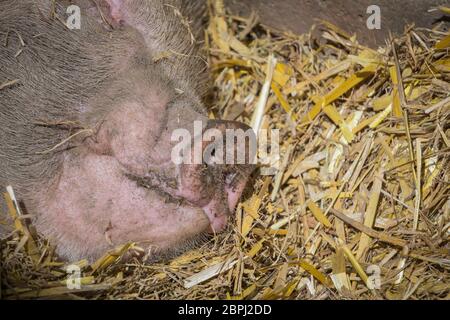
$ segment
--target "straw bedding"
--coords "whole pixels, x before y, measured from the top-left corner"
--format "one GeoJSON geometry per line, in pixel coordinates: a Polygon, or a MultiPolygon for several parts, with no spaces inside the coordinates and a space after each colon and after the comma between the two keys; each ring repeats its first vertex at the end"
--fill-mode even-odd
{"type": "MultiPolygon", "coordinates": [[[[315,27],[323,32],[318,40],[309,34],[297,35],[270,30],[255,19],[230,16],[219,0],[209,4],[210,23],[206,31],[205,47],[214,79],[213,106],[210,111],[211,117],[239,120],[266,130],[279,130],[279,154],[269,152],[265,160],[278,168],[273,175],[260,175],[266,166],[260,165],[247,193],[238,207],[227,232],[216,236],[200,247],[171,260],[147,265],[135,261],[120,263],[120,257],[129,250],[136,250],[131,243],[122,246],[93,264],[82,261],[71,263],[81,267],[81,290],[71,290],[66,285],[68,264],[59,261],[51,244],[34,233],[32,225],[20,218],[8,194],[9,214],[16,218],[16,231],[1,242],[1,297],[8,299],[41,298],[102,299],[449,299],[450,280],[449,229],[450,225],[449,170],[450,144],[450,35],[440,25],[431,30],[406,27],[404,35],[387,40],[384,46],[375,51],[360,45],[354,37],[325,22],[315,27]]],[[[448,14],[449,8],[439,8],[448,14]]]]}

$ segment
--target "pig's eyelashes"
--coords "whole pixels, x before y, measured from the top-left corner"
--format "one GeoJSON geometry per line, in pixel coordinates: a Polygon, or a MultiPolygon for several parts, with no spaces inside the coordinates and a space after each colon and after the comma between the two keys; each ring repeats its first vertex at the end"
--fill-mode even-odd
{"type": "Polygon", "coordinates": [[[137,183],[138,186],[150,189],[160,188],[166,190],[171,190],[175,191],[178,187],[178,182],[176,179],[163,176],[157,174],[153,172],[149,172],[146,176],[139,176],[128,173],[124,174],[127,178],[137,183]]]}

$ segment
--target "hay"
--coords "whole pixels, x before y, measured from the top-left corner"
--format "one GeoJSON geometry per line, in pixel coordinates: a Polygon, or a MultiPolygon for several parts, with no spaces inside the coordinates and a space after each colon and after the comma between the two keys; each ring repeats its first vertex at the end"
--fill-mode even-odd
{"type": "Polygon", "coordinates": [[[308,34],[300,36],[271,30],[257,23],[254,16],[247,19],[227,15],[220,0],[209,4],[210,18],[206,44],[215,82],[215,103],[210,116],[244,121],[260,129],[280,129],[280,158],[280,170],[273,176],[256,176],[253,192],[238,207],[230,230],[198,248],[168,262],[143,265],[138,262],[119,264],[120,257],[133,245],[125,245],[90,266],[85,260],[75,263],[82,269],[81,290],[69,290],[66,285],[66,264],[57,261],[52,245],[34,234],[24,217],[19,217],[11,195],[6,195],[10,213],[16,218],[16,231],[2,241],[2,277],[1,296],[8,299],[60,297],[78,299],[345,299],[449,299],[449,240],[450,214],[449,181],[450,132],[449,119],[450,35],[438,27],[432,30],[407,27],[404,36],[390,40],[383,48],[375,51],[358,44],[355,38],[324,22],[322,38],[316,41],[308,34]]]}

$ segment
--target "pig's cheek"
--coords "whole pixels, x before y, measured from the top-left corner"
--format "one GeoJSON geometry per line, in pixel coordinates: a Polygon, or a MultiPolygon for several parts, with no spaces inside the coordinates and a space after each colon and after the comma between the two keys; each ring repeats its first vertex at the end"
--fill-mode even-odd
{"type": "Polygon", "coordinates": [[[157,167],[170,162],[170,147],[167,143],[165,146],[156,146],[159,140],[161,135],[164,131],[167,115],[163,108],[164,101],[150,101],[150,108],[135,102],[127,102],[122,104],[113,111],[104,119],[97,124],[97,130],[95,135],[88,140],[88,147],[94,152],[100,155],[109,155],[113,156],[127,169],[129,173],[140,176],[145,175],[150,168],[157,167]]]}
{"type": "Polygon", "coordinates": [[[120,164],[112,157],[87,154],[65,163],[62,175],[52,198],[41,207],[42,217],[40,227],[45,234],[46,230],[63,242],[63,246],[72,250],[83,252],[88,252],[98,250],[104,250],[112,245],[117,245],[128,242],[137,242],[149,246],[165,249],[180,245],[185,241],[207,230],[209,224],[209,220],[201,208],[171,202],[163,196],[154,191],[138,187],[135,183],[124,176],[120,164]]]}
{"type": "Polygon", "coordinates": [[[213,196],[221,186],[222,182],[217,177],[217,173],[209,167],[201,165],[182,165],[180,168],[180,187],[178,192],[178,196],[182,197],[195,204],[202,207],[208,204],[211,200],[213,196]]]}

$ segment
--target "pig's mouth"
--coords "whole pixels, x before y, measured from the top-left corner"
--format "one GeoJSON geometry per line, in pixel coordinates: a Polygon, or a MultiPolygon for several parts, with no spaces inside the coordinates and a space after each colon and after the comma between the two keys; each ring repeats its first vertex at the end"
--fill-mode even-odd
{"type": "Polygon", "coordinates": [[[218,189],[215,194],[207,205],[202,207],[203,210],[208,217],[210,222],[210,233],[215,233],[223,231],[227,227],[228,218],[234,211],[240,199],[247,182],[247,178],[242,178],[233,184],[228,183],[225,179],[225,184],[223,190],[218,189]]]}
{"type": "MultiPolygon", "coordinates": [[[[129,179],[136,182],[139,187],[156,191],[170,203],[186,203],[202,209],[204,213],[208,218],[210,223],[209,227],[206,231],[210,233],[218,233],[222,231],[227,227],[228,219],[236,207],[239,201],[247,183],[248,177],[252,170],[249,168],[243,169],[238,167],[232,172],[228,173],[218,168],[205,168],[199,172],[202,178],[199,182],[201,186],[191,180],[187,181],[183,181],[183,173],[179,182],[175,178],[170,178],[163,174],[151,172],[144,177],[140,177],[129,174],[125,174],[129,179]],[[198,188],[195,190],[191,189],[194,185],[198,188]]],[[[197,172],[199,168],[188,168],[197,172]]],[[[187,170],[187,168],[182,166],[180,170],[187,170]]]]}

